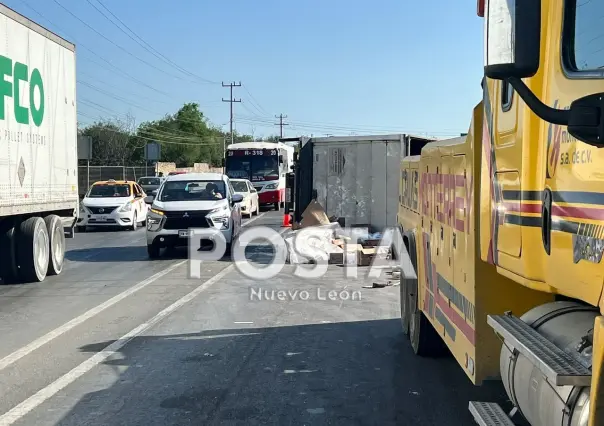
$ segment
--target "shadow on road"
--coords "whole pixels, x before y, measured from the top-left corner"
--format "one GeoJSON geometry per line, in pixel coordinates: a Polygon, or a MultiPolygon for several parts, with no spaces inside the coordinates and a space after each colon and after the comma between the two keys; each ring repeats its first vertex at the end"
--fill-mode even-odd
{"type": "MultiPolygon", "coordinates": [[[[118,417],[121,424],[168,425],[186,424],[212,425],[438,425],[457,426],[474,424],[467,410],[468,400],[505,402],[504,391],[498,382],[475,388],[452,359],[429,359],[415,357],[401,333],[399,319],[263,328],[245,328],[201,331],[197,333],[136,337],[117,355],[106,360],[103,372],[83,381],[94,389],[99,389],[99,377],[109,381],[109,387],[85,394],[58,425],[113,425],[118,417]]],[[[82,347],[82,352],[97,353],[113,342],[108,341],[82,347]]]]}
{"type": "Polygon", "coordinates": [[[65,258],[71,261],[78,262],[121,262],[144,261],[149,260],[146,247],[140,246],[121,246],[117,247],[100,247],[81,249],[74,249],[70,250],[65,253],[65,258]]]}
{"type": "MultiPolygon", "coordinates": [[[[75,262],[121,262],[144,261],[151,261],[148,256],[147,250],[145,246],[121,246],[117,247],[100,247],[81,249],[74,249],[67,251],[65,255],[66,259],[75,262]]],[[[274,251],[272,247],[265,245],[256,245],[250,244],[245,247],[245,252],[246,258],[250,261],[261,264],[269,264],[272,260],[274,256],[274,251]]],[[[188,259],[188,247],[177,247],[175,248],[164,248],[160,253],[160,259],[188,259]]],[[[229,262],[233,259],[230,254],[225,254],[220,261],[225,261],[229,262]]]]}

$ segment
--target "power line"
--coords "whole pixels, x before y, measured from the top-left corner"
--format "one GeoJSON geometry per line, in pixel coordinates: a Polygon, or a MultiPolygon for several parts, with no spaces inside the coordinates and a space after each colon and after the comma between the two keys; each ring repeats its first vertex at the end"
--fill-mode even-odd
{"type": "Polygon", "coordinates": [[[244,84],[243,88],[247,93],[250,97],[253,102],[254,103],[250,102],[255,109],[262,114],[269,115],[266,111],[262,106],[251,93],[244,84]]]}
{"type": "Polygon", "coordinates": [[[98,54],[95,50],[88,47],[84,44],[79,42],[76,38],[69,35],[69,33],[65,32],[63,28],[52,21],[32,6],[27,3],[23,0],[20,0],[23,5],[30,9],[51,25],[61,31],[70,39],[77,44],[78,47],[81,47],[100,59],[113,69],[107,68],[107,66],[88,58],[89,61],[111,72],[116,72],[120,74],[124,77],[151,90],[170,98],[175,99],[173,96],[154,87],[140,80],[112,64],[109,60],[98,54]]]}
{"type": "Polygon", "coordinates": [[[154,114],[159,114],[159,113],[149,110],[142,106],[138,104],[131,102],[127,99],[109,92],[94,85],[81,80],[77,80],[77,83],[81,84],[107,96],[108,96],[140,109],[154,114]]]}
{"type": "Polygon", "coordinates": [[[275,118],[279,118],[279,123],[274,124],[277,125],[280,127],[280,137],[283,138],[283,127],[288,125],[288,124],[283,122],[284,118],[287,118],[287,115],[280,114],[279,116],[275,116],[275,118]]]}
{"type": "MultiPolygon", "coordinates": [[[[166,137],[162,135],[158,138],[152,138],[144,136],[139,135],[138,133],[134,134],[130,134],[122,131],[108,128],[105,128],[102,130],[111,132],[128,134],[131,136],[145,140],[162,143],[176,145],[199,146],[223,145],[223,142],[219,141],[215,141],[216,138],[222,139],[222,137],[216,137],[213,142],[204,143],[194,142],[183,142],[173,141],[161,139],[161,138],[166,137]]],[[[94,118],[82,112],[78,112],[77,114],[95,121],[94,118]]],[[[204,142],[203,138],[198,140],[201,142],[204,142]]]]}
{"type": "MultiPolygon", "coordinates": [[[[458,136],[460,132],[456,131],[440,131],[436,132],[421,130],[415,130],[403,129],[397,126],[387,127],[378,126],[356,125],[339,125],[316,122],[293,121],[289,124],[302,128],[348,132],[352,131],[359,132],[370,132],[374,131],[379,132],[403,133],[416,134],[437,134],[445,136],[458,136]]],[[[237,120],[247,124],[252,123],[260,125],[264,127],[270,127],[274,126],[273,119],[256,116],[246,116],[236,115],[237,120]]]]}
{"type": "Polygon", "coordinates": [[[118,25],[94,4],[93,4],[91,0],[86,0],[86,1],[117,28],[151,54],[177,69],[183,73],[196,78],[203,82],[213,84],[218,84],[218,82],[206,79],[191,72],[185,69],[169,59],[154,48],[136,33],[107,7],[104,3],[99,0],[97,0],[98,4],[104,9],[124,27],[132,34],[127,33],[122,27],[118,25]]]}
{"type": "MultiPolygon", "coordinates": [[[[165,74],[178,79],[182,79],[181,77],[175,74],[172,74],[158,67],[134,54],[127,49],[118,44],[104,35],[86,22],[60,3],[58,0],[52,0],[59,6],[74,18],[101,37],[110,43],[130,56],[147,65],[165,74]]],[[[194,82],[195,81],[187,80],[186,81],[194,82]]]]}
{"type": "MultiPolygon", "coordinates": [[[[169,105],[169,103],[165,101],[155,99],[150,97],[144,96],[139,93],[137,93],[120,89],[120,92],[135,96],[138,98],[144,99],[150,102],[161,103],[159,104],[169,105]]],[[[79,74],[95,80],[100,83],[103,83],[107,88],[113,85],[105,81],[82,71],[78,71],[79,74]]]]}
{"type": "MultiPolygon", "coordinates": [[[[165,126],[155,123],[148,123],[149,126],[152,127],[152,131],[171,136],[171,137],[179,139],[191,139],[191,137],[197,139],[200,137],[197,133],[189,132],[183,130],[165,126]],[[157,128],[168,130],[169,132],[157,130],[157,128]],[[171,135],[172,132],[179,132],[175,135],[171,135]]],[[[79,100],[79,102],[103,113],[113,115],[116,117],[128,117],[118,113],[102,105],[90,100],[84,98],[79,100]]],[[[177,118],[172,115],[169,119],[176,122],[197,124],[199,121],[191,120],[186,120],[177,118]]],[[[148,131],[148,128],[139,126],[138,131],[148,131]]],[[[222,134],[220,138],[224,137],[222,134]]]]}
{"type": "Polygon", "coordinates": [[[233,87],[241,87],[241,82],[237,83],[233,82],[226,84],[223,82],[222,87],[230,87],[230,98],[227,100],[223,98],[222,101],[230,103],[230,132],[231,144],[234,143],[233,122],[233,103],[240,103],[241,99],[236,100],[233,96],[233,87]]]}

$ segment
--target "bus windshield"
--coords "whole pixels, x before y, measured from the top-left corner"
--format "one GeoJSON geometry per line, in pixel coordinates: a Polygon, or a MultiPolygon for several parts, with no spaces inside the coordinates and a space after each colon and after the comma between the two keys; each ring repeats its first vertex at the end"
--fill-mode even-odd
{"type": "Polygon", "coordinates": [[[254,182],[269,180],[275,180],[279,178],[279,164],[277,156],[228,156],[226,162],[226,175],[233,179],[247,179],[254,182]]]}

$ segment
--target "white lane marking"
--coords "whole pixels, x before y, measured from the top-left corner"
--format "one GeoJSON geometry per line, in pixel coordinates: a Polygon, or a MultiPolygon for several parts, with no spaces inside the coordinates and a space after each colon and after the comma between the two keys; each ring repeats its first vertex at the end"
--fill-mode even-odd
{"type": "Polygon", "coordinates": [[[136,292],[142,289],[175,269],[187,261],[183,260],[174,264],[144,280],[97,306],[93,308],[33,341],[27,345],[0,359],[0,371],[49,342],[117,303],[136,292]]]}
{"type": "Polygon", "coordinates": [[[243,222],[242,227],[250,224],[267,214],[267,212],[264,212],[253,218],[249,219],[244,223],[243,222]]]}
{"type": "MultiPolygon", "coordinates": [[[[187,261],[183,260],[152,276],[94,308],[75,318],[43,336],[33,341],[27,345],[6,356],[0,360],[0,371],[44,345],[59,336],[70,330],[136,292],[162,277],[187,261]]],[[[254,218],[247,221],[241,226],[246,226],[265,215],[266,212],[260,214],[254,218]]],[[[95,252],[87,257],[96,256],[95,252]]],[[[142,235],[135,238],[140,239],[142,235]]]]}
{"type": "Polygon", "coordinates": [[[253,324],[253,322],[251,321],[234,321],[234,324],[253,324]]]}
{"type": "Polygon", "coordinates": [[[67,373],[33,395],[4,414],[0,416],[0,426],[6,426],[11,425],[23,417],[44,402],[101,363],[111,356],[115,354],[131,340],[151,327],[193,299],[222,278],[234,269],[234,265],[231,264],[216,275],[198,286],[192,291],[160,312],[148,321],[138,326],[120,338],[67,373]]]}

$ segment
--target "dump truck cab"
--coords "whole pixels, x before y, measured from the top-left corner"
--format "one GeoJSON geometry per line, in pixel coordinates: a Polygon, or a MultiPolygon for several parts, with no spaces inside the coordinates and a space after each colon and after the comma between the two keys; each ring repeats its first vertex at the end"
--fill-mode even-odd
{"type": "MultiPolygon", "coordinates": [[[[490,153],[483,169],[483,182],[491,188],[490,195],[485,190],[481,195],[481,210],[484,215],[481,225],[481,258],[496,265],[501,273],[529,287],[578,299],[595,306],[601,305],[604,266],[600,263],[604,249],[604,178],[599,169],[604,163],[604,142],[578,140],[566,126],[539,117],[521,97],[510,81],[486,79],[484,86],[485,130],[482,143],[490,153]]],[[[531,93],[551,109],[569,111],[571,104],[583,97],[604,91],[604,52],[594,53],[602,43],[593,39],[603,32],[593,19],[604,14],[604,6],[601,2],[557,1],[541,1],[539,66],[533,76],[524,79],[527,95],[531,93]]]]}

